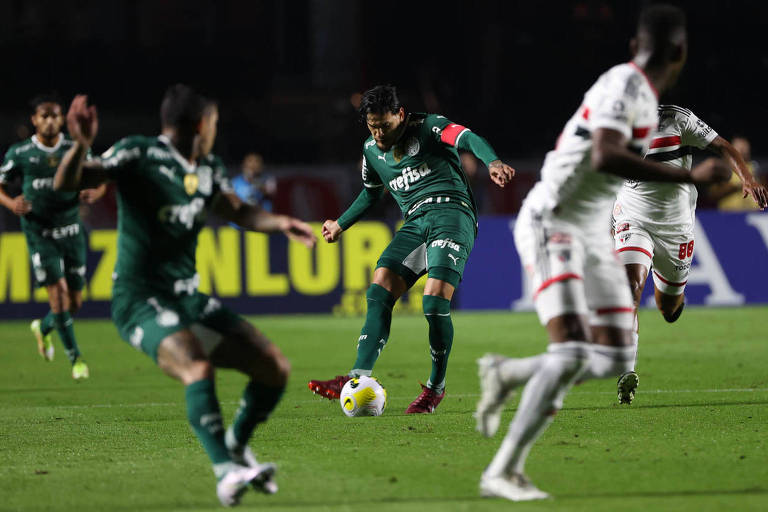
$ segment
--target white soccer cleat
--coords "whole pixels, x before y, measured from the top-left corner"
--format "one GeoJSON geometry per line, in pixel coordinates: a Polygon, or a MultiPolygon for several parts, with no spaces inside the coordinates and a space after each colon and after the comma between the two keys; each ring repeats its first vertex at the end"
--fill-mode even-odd
{"type": "Polygon", "coordinates": [[[476,421],[476,430],[486,437],[492,437],[498,430],[504,405],[509,398],[514,388],[510,386],[505,386],[501,378],[498,367],[506,359],[502,356],[493,354],[487,354],[477,360],[478,374],[480,382],[481,396],[474,414],[476,421]]]}
{"type": "Polygon", "coordinates": [[[54,346],[52,342],[50,333],[43,335],[41,328],[41,320],[37,319],[31,322],[30,329],[36,338],[39,354],[47,361],[52,361],[54,358],[54,346]]]}
{"type": "Polygon", "coordinates": [[[217,495],[222,505],[229,507],[238,505],[242,496],[254,481],[265,478],[267,474],[271,477],[274,472],[274,465],[268,464],[264,464],[256,467],[248,467],[236,465],[223,476],[217,483],[217,495]]]}
{"type": "Polygon", "coordinates": [[[509,478],[501,477],[482,477],[480,483],[480,493],[482,497],[495,498],[503,498],[512,501],[526,501],[546,499],[552,497],[547,493],[542,491],[533,485],[527,477],[521,474],[514,473],[509,478]]]}
{"type": "Polygon", "coordinates": [[[276,494],[278,491],[278,485],[274,479],[277,469],[275,464],[271,463],[259,463],[253,451],[247,445],[241,449],[229,447],[236,444],[231,428],[225,433],[226,442],[230,456],[234,463],[242,466],[254,468],[259,467],[263,470],[259,478],[252,481],[251,483],[254,489],[265,494],[276,494]]]}

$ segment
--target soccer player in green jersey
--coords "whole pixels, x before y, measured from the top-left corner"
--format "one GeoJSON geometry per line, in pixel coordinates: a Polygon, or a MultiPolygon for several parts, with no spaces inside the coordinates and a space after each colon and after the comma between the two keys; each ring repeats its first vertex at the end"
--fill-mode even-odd
{"type": "Polygon", "coordinates": [[[250,324],[214,298],[198,292],[195,256],[198,235],[209,211],[244,228],[262,232],[279,232],[312,248],[317,240],[309,225],[291,217],[269,213],[239,200],[230,186],[221,160],[209,152],[215,140],[218,108],[188,87],[179,84],[168,89],[161,106],[162,135],[152,137],[134,136],[121,139],[98,159],[84,160],[98,128],[95,107],[88,107],[85,96],[77,96],[66,118],[76,145],[65,155],[54,180],[54,187],[72,190],[110,180],[116,183],[118,195],[118,250],[112,300],[112,318],[122,338],[154,359],[162,371],[184,384],[188,420],[210,458],[217,480],[217,495],[223,505],[235,505],[249,485],[262,492],[273,494],[278,489],[273,479],[275,465],[259,463],[247,445],[256,425],[266,420],[284,392],[290,364],[278,348],[250,324]],[[233,368],[250,377],[232,425],[225,431],[214,386],[214,368],[233,368]]]}
{"type": "Polygon", "coordinates": [[[50,333],[56,329],[72,365],[72,377],[77,380],[87,378],[90,370],[82,358],[74,333],[72,317],[82,306],[82,292],[85,282],[87,244],[85,231],[79,215],[79,202],[93,203],[104,195],[105,186],[78,192],[53,191],[53,177],[63,154],[74,144],[61,133],[64,121],[61,103],[54,95],[40,95],[31,101],[32,112],[31,120],[36,132],[31,138],[14,145],[7,151],[0,173],[0,203],[21,218],[21,227],[25,235],[37,285],[46,287],[51,308],[45,318],[32,321],[31,329],[36,338],[40,355],[49,362],[55,355],[50,333]],[[22,193],[12,199],[3,187],[17,176],[22,179],[22,193]]]}
{"type": "Polygon", "coordinates": [[[388,339],[394,303],[423,275],[428,274],[423,299],[423,311],[429,327],[429,342],[432,365],[431,374],[421,393],[406,409],[405,413],[432,413],[444,397],[447,363],[453,340],[453,327],[450,315],[450,301],[460,281],[477,233],[477,213],[474,199],[461,165],[457,150],[470,151],[488,166],[491,179],[503,188],[514,176],[514,170],[499,160],[492,148],[485,139],[439,115],[407,112],[400,103],[394,87],[381,85],[364,92],[359,111],[371,134],[363,146],[362,177],[364,188],[352,205],[336,220],[326,220],[322,232],[326,242],[334,242],[367,212],[387,190],[401,209],[405,222],[378,260],[372,283],[367,292],[367,316],[358,341],[357,358],[350,372],[325,381],[311,380],[308,385],[313,392],[330,399],[338,399],[342,387],[351,377],[371,374],[374,364],[388,339]]]}

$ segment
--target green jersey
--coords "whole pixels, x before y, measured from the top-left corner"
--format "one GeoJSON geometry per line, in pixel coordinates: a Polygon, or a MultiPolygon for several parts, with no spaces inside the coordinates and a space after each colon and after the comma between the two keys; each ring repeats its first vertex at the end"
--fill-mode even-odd
{"type": "Polygon", "coordinates": [[[60,133],[57,143],[52,148],[42,144],[34,134],[30,139],[11,146],[7,152],[3,164],[0,168],[0,184],[5,184],[17,176],[22,177],[22,193],[27,201],[31,202],[32,210],[21,218],[22,227],[25,231],[30,229],[38,231],[75,224],[79,222],[79,192],[53,191],[53,179],[63,155],[72,147],[73,142],[60,133]]]}
{"type": "Polygon", "coordinates": [[[454,123],[439,115],[419,113],[412,113],[404,121],[405,127],[398,140],[388,151],[381,151],[372,136],[366,140],[363,147],[362,179],[365,189],[346,212],[339,217],[338,224],[345,230],[360,219],[382,193],[384,189],[388,190],[397,203],[406,219],[412,216],[434,208],[453,208],[464,209],[476,220],[477,212],[472,192],[462,168],[457,149],[471,151],[487,165],[498,158],[488,143],[465,127],[454,123]]]}
{"type": "Polygon", "coordinates": [[[199,282],[195,259],[198,235],[205,222],[208,210],[218,192],[231,190],[223,164],[219,158],[212,155],[206,156],[195,165],[185,160],[167,138],[161,135],[156,137],[133,136],[122,139],[101,156],[102,165],[117,185],[118,197],[118,254],[115,270],[115,287],[121,287],[149,289],[177,295],[194,293],[199,282]]]}

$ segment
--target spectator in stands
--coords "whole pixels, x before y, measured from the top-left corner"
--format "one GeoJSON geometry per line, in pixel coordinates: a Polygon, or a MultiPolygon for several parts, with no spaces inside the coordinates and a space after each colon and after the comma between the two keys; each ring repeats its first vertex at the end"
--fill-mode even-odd
{"type": "MultiPolygon", "coordinates": [[[[752,197],[748,195],[744,197],[741,180],[736,173],[733,173],[730,180],[725,183],[713,185],[709,191],[710,200],[717,204],[718,209],[724,211],[746,211],[757,210],[758,206],[752,197]]],[[[765,183],[764,177],[761,174],[758,162],[751,160],[751,145],[748,139],[743,136],[734,136],[731,142],[733,146],[742,156],[752,174],[759,183],[765,183]]]]}
{"type": "Polygon", "coordinates": [[[238,197],[247,203],[261,206],[265,211],[272,211],[272,202],[276,192],[277,184],[276,180],[273,176],[264,173],[264,161],[262,156],[254,152],[250,152],[244,158],[241,167],[242,173],[233,179],[232,184],[238,197]]]}

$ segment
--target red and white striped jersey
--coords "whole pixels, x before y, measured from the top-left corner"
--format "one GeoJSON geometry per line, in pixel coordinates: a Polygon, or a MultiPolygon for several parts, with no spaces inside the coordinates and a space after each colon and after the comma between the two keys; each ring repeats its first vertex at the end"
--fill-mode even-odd
{"type": "Polygon", "coordinates": [[[641,69],[631,62],[615,66],[602,74],[585,95],[582,104],[564,127],[555,148],[547,154],[541,173],[541,178],[525,200],[526,206],[535,212],[548,212],[558,218],[589,230],[607,230],[614,200],[623,180],[615,175],[595,171],[591,165],[592,133],[598,128],[607,128],[621,132],[626,138],[628,147],[640,155],[644,154],[657,126],[657,93],[641,69]]]}
{"type": "MultiPolygon", "coordinates": [[[[617,203],[625,216],[641,221],[675,226],[693,224],[697,197],[696,188],[693,184],[626,181],[617,196],[617,203]]],[[[659,118],[659,127],[652,140],[645,158],[690,170],[692,165],[692,148],[704,149],[719,135],[689,110],[675,105],[661,105],[658,110],[659,118]]]]}

